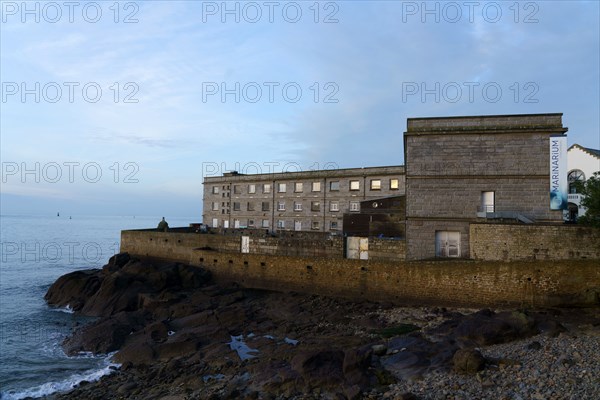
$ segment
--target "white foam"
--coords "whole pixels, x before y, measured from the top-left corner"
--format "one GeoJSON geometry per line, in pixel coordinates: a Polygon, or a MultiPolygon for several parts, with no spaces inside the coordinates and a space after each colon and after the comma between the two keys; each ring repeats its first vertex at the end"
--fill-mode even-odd
{"type": "Polygon", "coordinates": [[[98,380],[104,376],[111,374],[114,370],[112,369],[121,365],[109,361],[114,352],[105,359],[106,366],[97,370],[89,370],[79,374],[75,374],[64,380],[56,382],[50,382],[21,391],[0,392],[0,398],[3,400],[18,400],[30,397],[37,398],[59,392],[64,392],[72,390],[77,385],[83,381],[93,382],[98,380]]]}
{"type": "Polygon", "coordinates": [[[74,312],[73,308],[69,305],[68,305],[64,307],[57,307],[51,308],[51,310],[59,312],[63,312],[69,314],[73,314],[74,312]]]}

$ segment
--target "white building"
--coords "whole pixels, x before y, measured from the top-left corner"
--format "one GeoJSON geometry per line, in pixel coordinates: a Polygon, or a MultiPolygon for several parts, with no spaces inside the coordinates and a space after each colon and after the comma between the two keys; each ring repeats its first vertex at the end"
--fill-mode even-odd
{"type": "Polygon", "coordinates": [[[568,214],[567,219],[573,221],[579,216],[585,214],[585,208],[580,206],[582,197],[578,192],[576,182],[584,182],[596,172],[600,171],[600,150],[592,149],[583,147],[577,144],[570,146],[567,152],[568,176],[569,187],[568,202],[568,214]]]}

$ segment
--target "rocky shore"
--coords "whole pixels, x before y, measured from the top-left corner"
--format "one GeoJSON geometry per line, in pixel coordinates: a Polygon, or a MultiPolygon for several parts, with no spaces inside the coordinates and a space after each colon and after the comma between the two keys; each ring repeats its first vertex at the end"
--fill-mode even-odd
{"type": "Polygon", "coordinates": [[[94,322],[76,329],[63,343],[64,352],[71,355],[86,351],[101,354],[117,351],[113,359],[122,366],[97,382],[84,382],[70,392],[53,395],[54,399],[393,399],[593,399],[600,398],[600,314],[598,309],[506,310],[481,310],[422,307],[396,307],[390,304],[360,302],[294,293],[279,293],[216,285],[206,270],[175,263],[161,263],[135,259],[126,254],[117,254],[100,270],[78,271],[59,278],[48,291],[46,299],[50,305],[71,307],[75,312],[99,318],[94,322]]]}

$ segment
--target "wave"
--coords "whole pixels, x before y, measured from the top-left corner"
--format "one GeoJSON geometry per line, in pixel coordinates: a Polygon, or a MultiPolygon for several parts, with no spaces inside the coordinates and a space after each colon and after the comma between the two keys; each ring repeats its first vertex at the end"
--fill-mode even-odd
{"type": "Polygon", "coordinates": [[[73,314],[74,312],[73,308],[69,305],[68,305],[64,307],[55,307],[49,308],[53,311],[62,312],[69,314],[73,314]]]}
{"type": "Polygon", "coordinates": [[[79,384],[84,381],[93,382],[114,372],[120,365],[112,362],[110,360],[114,353],[110,353],[105,359],[105,366],[99,369],[89,370],[82,373],[75,374],[63,380],[54,382],[50,382],[22,390],[11,390],[7,392],[0,392],[0,400],[17,400],[24,399],[29,397],[33,398],[37,398],[50,395],[59,392],[66,392],[72,390],[79,384]]]}

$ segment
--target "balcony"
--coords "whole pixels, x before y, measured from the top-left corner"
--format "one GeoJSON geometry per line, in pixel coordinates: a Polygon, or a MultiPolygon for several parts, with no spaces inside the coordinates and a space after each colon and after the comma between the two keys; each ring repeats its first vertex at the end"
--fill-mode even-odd
{"type": "Polygon", "coordinates": [[[517,211],[511,210],[500,210],[493,205],[486,205],[482,206],[478,206],[476,214],[478,218],[492,219],[510,219],[518,221],[523,223],[530,224],[534,223],[535,220],[524,215],[517,211]]]}

